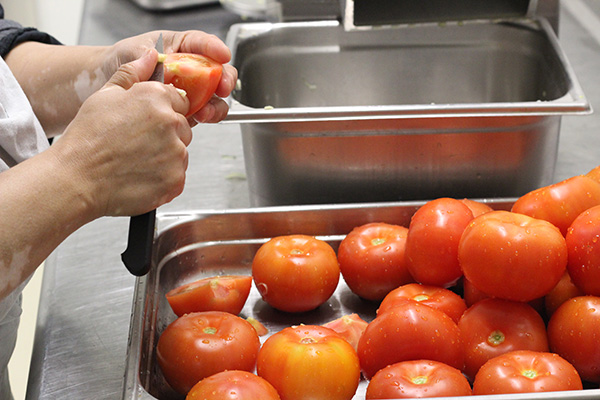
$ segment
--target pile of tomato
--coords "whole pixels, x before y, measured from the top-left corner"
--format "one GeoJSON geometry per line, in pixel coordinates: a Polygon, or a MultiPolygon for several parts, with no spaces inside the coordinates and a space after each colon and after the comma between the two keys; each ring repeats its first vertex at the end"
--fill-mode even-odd
{"type": "Polygon", "coordinates": [[[329,399],[353,399],[361,380],[367,380],[366,399],[381,399],[597,389],[600,379],[600,166],[588,173],[527,193],[514,203],[511,210],[493,210],[487,204],[465,199],[440,198],[427,202],[414,213],[408,228],[379,221],[356,227],[340,242],[337,251],[326,242],[303,234],[275,237],[261,246],[254,257],[251,276],[223,276],[207,278],[172,290],[166,296],[178,318],[163,331],[157,345],[157,358],[167,383],[189,399],[329,399]],[[368,322],[351,313],[324,325],[292,325],[261,340],[268,333],[259,321],[239,316],[253,283],[264,301],[281,312],[296,313],[316,309],[332,296],[341,278],[356,296],[378,305],[376,316],[368,322]]]}

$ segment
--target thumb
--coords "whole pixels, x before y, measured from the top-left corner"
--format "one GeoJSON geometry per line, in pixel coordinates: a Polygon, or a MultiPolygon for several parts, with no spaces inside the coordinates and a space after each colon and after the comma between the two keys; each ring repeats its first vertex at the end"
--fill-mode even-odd
{"type": "Polygon", "coordinates": [[[122,65],[118,69],[107,82],[104,87],[118,86],[126,90],[132,87],[136,83],[146,81],[151,77],[157,63],[158,57],[158,53],[155,49],[150,49],[138,59],[122,65]]]}

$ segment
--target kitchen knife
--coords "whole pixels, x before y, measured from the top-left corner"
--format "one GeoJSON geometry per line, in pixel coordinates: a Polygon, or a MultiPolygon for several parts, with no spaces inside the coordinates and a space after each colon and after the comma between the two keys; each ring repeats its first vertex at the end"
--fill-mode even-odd
{"type": "MultiPolygon", "coordinates": [[[[135,276],[143,276],[150,270],[152,257],[152,251],[155,227],[156,209],[141,215],[131,217],[130,220],[127,249],[121,255],[122,260],[128,270],[135,276]]],[[[164,82],[163,62],[157,62],[155,69],[149,80],[152,81],[164,82]]],[[[155,47],[158,52],[162,54],[164,52],[163,47],[163,38],[161,33],[158,39],[155,47]]]]}

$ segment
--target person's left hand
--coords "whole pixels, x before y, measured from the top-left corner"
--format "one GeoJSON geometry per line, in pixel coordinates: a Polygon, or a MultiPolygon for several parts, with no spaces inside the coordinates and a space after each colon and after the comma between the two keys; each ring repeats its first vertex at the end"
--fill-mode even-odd
{"type": "Polygon", "coordinates": [[[227,116],[228,106],[221,98],[228,97],[237,82],[237,71],[232,65],[227,64],[231,58],[231,53],[228,47],[216,36],[200,31],[185,31],[181,32],[167,31],[155,31],[122,40],[111,47],[108,57],[104,66],[106,76],[110,76],[123,64],[139,58],[150,48],[154,48],[160,34],[163,34],[164,53],[193,53],[205,55],[224,65],[222,78],[212,99],[201,109],[188,120],[192,126],[199,122],[204,123],[214,123],[222,120],[227,116]]]}

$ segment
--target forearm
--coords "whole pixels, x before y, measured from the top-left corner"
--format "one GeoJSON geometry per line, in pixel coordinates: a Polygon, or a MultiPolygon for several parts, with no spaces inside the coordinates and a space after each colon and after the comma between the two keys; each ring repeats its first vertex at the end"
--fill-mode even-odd
{"type": "Polygon", "coordinates": [[[106,71],[105,60],[110,59],[107,54],[111,51],[111,47],[87,46],[65,46],[51,45],[35,42],[26,42],[17,46],[9,52],[5,59],[31,103],[35,113],[49,136],[60,134],[76,114],[84,100],[100,88],[108,79],[113,71],[106,71]]]}

